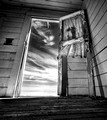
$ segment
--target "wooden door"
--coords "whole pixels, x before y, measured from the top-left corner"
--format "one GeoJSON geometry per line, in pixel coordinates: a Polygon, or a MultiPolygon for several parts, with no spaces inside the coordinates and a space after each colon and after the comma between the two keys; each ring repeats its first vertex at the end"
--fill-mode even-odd
{"type": "Polygon", "coordinates": [[[86,56],[87,58],[87,52],[89,49],[88,45],[89,37],[87,25],[86,23],[84,11],[79,11],[72,14],[60,18],[60,31],[61,31],[59,47],[59,57],[58,55],[59,63],[59,68],[58,66],[59,71],[59,75],[58,94],[62,96],[73,95],[89,95],[89,90],[87,66],[86,67],[87,61],[86,56]],[[71,68],[71,62],[75,63],[74,67],[72,66],[71,68]],[[70,73],[69,70],[69,69],[72,69],[70,73]],[[71,84],[71,85],[69,88],[70,82],[71,84]],[[77,66],[77,62],[79,63],[77,66]],[[73,88],[71,89],[70,87],[71,87],[73,88]],[[76,74],[76,76],[74,75],[76,74]],[[75,76],[75,79],[74,77],[75,76]],[[72,78],[69,78],[70,77],[72,78]]]}

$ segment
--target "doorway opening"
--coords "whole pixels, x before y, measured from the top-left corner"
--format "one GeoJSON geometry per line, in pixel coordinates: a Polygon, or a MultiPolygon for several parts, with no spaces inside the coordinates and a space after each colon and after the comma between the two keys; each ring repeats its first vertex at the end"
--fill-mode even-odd
{"type": "Polygon", "coordinates": [[[57,58],[58,54],[59,34],[60,29],[59,28],[59,21],[49,20],[42,19],[38,19],[32,18],[30,32],[30,34],[28,38],[27,50],[26,51],[25,59],[23,75],[23,82],[22,84],[20,96],[22,97],[43,96],[57,96],[58,84],[58,62],[57,58]]]}

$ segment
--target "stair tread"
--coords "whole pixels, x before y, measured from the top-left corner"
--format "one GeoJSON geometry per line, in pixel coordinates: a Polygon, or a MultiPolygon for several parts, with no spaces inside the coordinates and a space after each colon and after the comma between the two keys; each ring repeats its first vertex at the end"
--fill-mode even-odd
{"type": "Polygon", "coordinates": [[[52,118],[57,119],[55,120],[62,118],[60,119],[66,118],[64,119],[71,118],[82,118],[94,118],[103,117],[107,118],[107,99],[94,99],[94,100],[88,97],[80,96],[75,96],[71,97],[57,97],[39,98],[30,98],[10,99],[6,99],[0,100],[0,107],[1,105],[0,114],[0,118],[4,119],[5,118],[7,120],[9,117],[9,119],[18,118],[21,120],[25,118],[31,118],[29,117],[36,119],[40,118],[40,120],[42,120],[42,118],[50,119],[52,118]],[[65,117],[60,117],[62,116],[67,116],[65,117]]]}

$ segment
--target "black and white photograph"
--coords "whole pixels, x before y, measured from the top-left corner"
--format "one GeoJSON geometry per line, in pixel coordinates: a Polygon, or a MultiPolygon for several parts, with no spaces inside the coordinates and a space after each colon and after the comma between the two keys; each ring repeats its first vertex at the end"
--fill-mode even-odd
{"type": "Polygon", "coordinates": [[[107,0],[0,0],[0,120],[107,120],[107,0]]]}

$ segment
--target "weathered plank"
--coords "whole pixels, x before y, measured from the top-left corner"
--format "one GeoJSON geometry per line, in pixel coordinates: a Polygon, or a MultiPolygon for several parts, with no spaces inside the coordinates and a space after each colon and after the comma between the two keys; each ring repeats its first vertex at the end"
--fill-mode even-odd
{"type": "Polygon", "coordinates": [[[95,81],[95,86],[107,86],[107,73],[105,74],[100,75],[100,80],[98,78],[97,76],[96,77],[94,77],[94,81],[95,81]],[[100,81],[100,80],[102,80],[100,81]],[[100,84],[101,83],[101,84],[100,84]]]}
{"type": "Polygon", "coordinates": [[[107,97],[107,86],[99,86],[101,87],[97,86],[99,87],[95,87],[96,91],[96,95],[98,96],[107,97]]]}
{"type": "MultiPolygon", "coordinates": [[[[46,9],[47,8],[47,9],[50,9],[51,8],[52,9],[54,7],[55,9],[58,9],[59,8],[59,11],[60,9],[63,10],[63,9],[60,8],[63,8],[64,5],[64,8],[68,8],[70,7],[75,9],[76,8],[76,9],[80,9],[81,8],[82,1],[80,1],[78,0],[78,2],[77,3],[75,1],[72,1],[72,4],[70,5],[70,1],[67,1],[67,3],[69,3],[69,4],[66,4],[64,0],[61,1],[51,1],[46,3],[45,1],[38,1],[36,2],[37,5],[36,6],[41,7],[39,6],[40,3],[41,5],[46,6],[44,7],[46,9]]],[[[77,0],[76,0],[77,1],[77,0]]],[[[66,10],[66,9],[65,10],[66,10]]]]}
{"type": "Polygon", "coordinates": [[[2,38],[20,38],[20,33],[11,32],[7,31],[9,32],[1,32],[0,35],[2,38]]]}
{"type": "Polygon", "coordinates": [[[14,60],[15,59],[15,55],[17,54],[13,53],[0,52],[0,60],[14,60]]]}
{"type": "Polygon", "coordinates": [[[0,87],[0,96],[2,96],[2,97],[6,95],[6,92],[7,88],[5,86],[4,88],[0,87]]]}
{"type": "Polygon", "coordinates": [[[94,20],[92,24],[91,23],[91,27],[92,31],[93,31],[103,16],[107,10],[107,1],[105,1],[105,2],[100,10],[94,20]]]}
{"type": "Polygon", "coordinates": [[[97,55],[95,56],[96,58],[97,64],[99,64],[107,59],[107,48],[105,49],[97,55]]]}
{"type": "Polygon", "coordinates": [[[106,36],[95,46],[94,47],[95,56],[97,54],[105,48],[107,47],[107,36],[106,36]]]}
{"type": "MultiPolygon", "coordinates": [[[[99,22],[95,28],[94,28],[92,33],[94,38],[95,38],[95,37],[106,24],[107,16],[107,12],[106,12],[99,22]]],[[[92,29],[92,28],[91,27],[91,29],[92,29]]]]}
{"type": "Polygon", "coordinates": [[[1,87],[5,88],[4,87],[6,88],[8,83],[8,79],[10,78],[0,78],[0,87],[1,87]]]}
{"type": "Polygon", "coordinates": [[[90,13],[91,9],[92,8],[94,3],[93,2],[95,1],[91,0],[90,1],[90,3],[87,10],[88,10],[88,13],[90,13]]]}
{"type": "MultiPolygon", "coordinates": [[[[17,11],[17,16],[16,17],[16,12],[13,12],[10,11],[6,12],[0,12],[6,14],[7,17],[10,17],[17,18],[15,17],[20,18],[25,18],[25,14],[20,12],[18,13],[17,11]]],[[[14,10],[16,11],[18,10],[14,10]]]]}
{"type": "Polygon", "coordinates": [[[69,96],[70,95],[88,95],[89,93],[88,88],[72,88],[72,87],[68,89],[69,96]]]}
{"type": "Polygon", "coordinates": [[[27,8],[20,7],[16,6],[6,6],[4,10],[2,7],[1,12],[10,13],[20,14],[24,14],[26,12],[27,8]]]}
{"type": "Polygon", "coordinates": [[[105,0],[99,0],[97,5],[91,17],[90,18],[90,23],[91,25],[94,20],[99,11],[103,4],[104,4],[105,0]]]}
{"type": "Polygon", "coordinates": [[[86,63],[82,63],[76,62],[78,63],[68,63],[68,70],[73,71],[71,70],[75,70],[82,71],[80,70],[86,71],[86,63]]]}
{"type": "MultiPolygon", "coordinates": [[[[88,8],[90,4],[91,0],[87,0],[88,1],[84,4],[86,4],[86,8],[88,8]]],[[[86,1],[86,0],[85,0],[85,1],[86,1]]]]}
{"type": "MultiPolygon", "coordinates": [[[[74,12],[74,10],[68,11],[62,11],[64,12],[60,11],[51,11],[53,10],[49,11],[47,8],[47,10],[37,9],[28,9],[30,10],[26,13],[31,16],[36,16],[36,18],[48,19],[59,20],[59,18],[64,16],[68,14],[70,14],[74,12]],[[46,16],[43,16],[44,15],[46,16]]],[[[54,7],[54,9],[55,9],[55,8],[54,7]]]]}
{"type": "Polygon", "coordinates": [[[67,56],[67,61],[70,62],[75,62],[73,63],[79,62],[81,63],[84,62],[82,63],[86,62],[86,58],[74,57],[76,58],[68,57],[67,56]]]}
{"type": "Polygon", "coordinates": [[[0,68],[12,68],[13,64],[14,61],[4,60],[0,60],[0,68]]]}
{"type": "Polygon", "coordinates": [[[107,73],[107,61],[104,62],[100,64],[99,64],[93,68],[94,72],[94,76],[99,75],[106,73],[107,73]],[[98,69],[98,71],[95,70],[98,69]]]}
{"type": "Polygon", "coordinates": [[[89,19],[91,17],[98,3],[98,1],[96,0],[94,0],[93,3],[92,7],[90,11],[91,12],[88,12],[89,19]]]}
{"type": "Polygon", "coordinates": [[[5,77],[4,78],[10,77],[11,69],[10,69],[4,68],[6,69],[0,69],[0,78],[3,77],[1,78],[5,77]]]}
{"type": "Polygon", "coordinates": [[[9,27],[22,28],[23,23],[17,22],[19,21],[15,22],[17,21],[13,22],[7,20],[7,21],[4,20],[2,24],[2,27],[9,27]]]}
{"type": "Polygon", "coordinates": [[[21,28],[17,27],[19,28],[15,27],[11,27],[5,26],[7,27],[1,27],[0,32],[8,32],[17,33],[21,33],[21,28]]]}
{"type": "Polygon", "coordinates": [[[79,78],[83,79],[87,79],[87,71],[68,71],[68,78],[78,78],[81,79],[79,78]]]}
{"type": "Polygon", "coordinates": [[[84,87],[82,88],[87,87],[88,87],[88,79],[68,79],[68,87],[82,87],[80,88],[84,87]]]}
{"type": "Polygon", "coordinates": [[[14,100],[12,99],[1,99],[0,106],[2,106],[0,110],[0,118],[2,119],[6,119],[10,118],[14,120],[17,119],[21,119],[19,120],[26,119],[30,119],[32,116],[32,120],[44,119],[51,120],[51,119],[54,120],[75,120],[106,120],[107,116],[107,100],[105,99],[94,99],[94,100],[87,96],[82,96],[78,95],[80,96],[61,97],[57,97],[33,98],[27,98],[19,99],[15,98],[14,100]],[[24,106],[28,105],[27,106],[27,107],[24,106]]]}
{"type": "Polygon", "coordinates": [[[16,52],[17,50],[17,46],[7,45],[0,45],[0,52],[16,52]]]}
{"type": "Polygon", "coordinates": [[[27,33],[28,34],[30,27],[31,17],[30,16],[26,16],[22,30],[20,37],[20,42],[18,43],[18,47],[16,53],[17,51],[14,63],[11,74],[10,73],[10,78],[8,84],[7,92],[7,96],[13,96],[14,87],[15,87],[17,81],[17,77],[18,77],[20,71],[18,70],[20,70],[20,66],[22,61],[22,57],[24,53],[23,54],[24,48],[24,42],[26,38],[27,33]]]}
{"type": "MultiPolygon", "coordinates": [[[[94,46],[102,39],[107,35],[107,24],[104,25],[104,26],[97,35],[97,36],[94,37],[93,42],[94,45],[92,46],[94,46]]],[[[92,36],[93,38],[93,33],[92,36]]]]}
{"type": "Polygon", "coordinates": [[[5,17],[4,20],[7,21],[14,22],[18,22],[23,23],[24,22],[24,18],[11,17],[5,17]]]}

